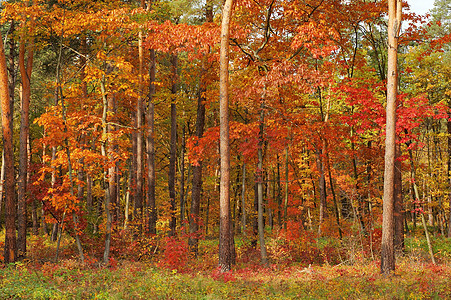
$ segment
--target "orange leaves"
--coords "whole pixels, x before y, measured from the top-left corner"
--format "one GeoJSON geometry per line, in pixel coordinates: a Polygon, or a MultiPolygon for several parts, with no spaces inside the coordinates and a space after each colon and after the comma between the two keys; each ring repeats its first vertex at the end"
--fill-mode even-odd
{"type": "Polygon", "coordinates": [[[219,27],[213,23],[208,23],[196,26],[185,24],[175,24],[167,20],[166,22],[159,24],[155,22],[149,23],[147,25],[148,34],[144,44],[146,48],[168,53],[185,51],[194,56],[201,57],[201,55],[206,53],[219,42],[219,27]]]}
{"type": "Polygon", "coordinates": [[[327,25],[323,19],[318,22],[314,20],[312,20],[301,25],[297,29],[297,34],[292,41],[291,46],[294,50],[303,47],[311,52],[313,58],[325,57],[329,55],[338,48],[334,40],[338,39],[338,35],[333,28],[332,29],[328,23],[327,25]]]}

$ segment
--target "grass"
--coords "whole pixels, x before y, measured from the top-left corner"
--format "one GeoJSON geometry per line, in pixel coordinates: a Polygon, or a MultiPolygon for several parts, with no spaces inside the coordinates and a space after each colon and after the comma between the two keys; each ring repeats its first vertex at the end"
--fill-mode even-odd
{"type": "Polygon", "coordinates": [[[94,268],[79,266],[75,260],[66,260],[58,264],[47,263],[38,267],[31,264],[20,263],[0,269],[0,299],[358,299],[442,299],[451,297],[451,288],[450,281],[451,269],[446,266],[436,266],[425,264],[413,264],[406,259],[399,263],[395,276],[387,278],[380,275],[377,263],[354,266],[315,266],[307,268],[293,266],[288,268],[260,268],[237,270],[223,277],[215,271],[208,273],[184,274],[169,270],[158,269],[151,265],[143,263],[121,262],[116,268],[94,268]]]}
{"type": "MultiPolygon", "coordinates": [[[[330,239],[291,241],[291,249],[280,238],[269,237],[267,242],[272,264],[268,269],[260,266],[258,250],[251,249],[248,241],[242,240],[237,243],[238,260],[234,270],[225,274],[220,274],[216,268],[217,262],[217,240],[212,239],[201,241],[199,247],[201,255],[198,259],[190,259],[181,267],[162,263],[164,255],[156,256],[144,261],[136,262],[118,257],[113,258],[112,264],[108,267],[101,266],[95,256],[89,257],[84,265],[78,262],[73,241],[67,237],[62,240],[61,259],[58,264],[54,263],[54,243],[48,241],[47,237],[29,237],[29,259],[10,265],[0,265],[0,299],[442,299],[451,298],[451,266],[449,262],[450,244],[448,239],[439,236],[433,239],[434,250],[440,265],[430,265],[428,254],[422,237],[406,237],[406,256],[397,259],[397,268],[394,276],[385,277],[380,274],[378,261],[365,254],[364,248],[354,247],[345,247],[336,240],[330,239]],[[334,250],[339,247],[343,247],[340,251],[334,250]]],[[[355,245],[364,245],[360,242],[355,245]]]]}

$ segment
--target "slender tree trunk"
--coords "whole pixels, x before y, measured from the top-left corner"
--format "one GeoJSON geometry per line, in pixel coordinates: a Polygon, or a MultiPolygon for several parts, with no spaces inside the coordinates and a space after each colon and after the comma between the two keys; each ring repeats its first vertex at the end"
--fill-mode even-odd
{"type": "Polygon", "coordinates": [[[282,191],[280,169],[280,158],[278,154],[277,156],[277,169],[276,173],[277,193],[275,197],[277,205],[277,220],[279,228],[280,229],[281,229],[283,225],[282,218],[282,191]]]}
{"type": "MultiPolygon", "coordinates": [[[[200,209],[202,189],[202,161],[199,161],[197,165],[193,165],[192,191],[191,196],[191,200],[189,224],[189,230],[190,234],[189,243],[192,252],[197,256],[198,248],[198,238],[200,215],[200,209]]],[[[206,84],[205,80],[206,72],[205,61],[208,57],[203,57],[202,66],[200,76],[200,85],[197,97],[196,135],[198,139],[202,138],[204,132],[205,122],[205,103],[206,99],[205,95],[206,91],[206,84]]],[[[213,22],[213,6],[211,0],[207,0],[205,13],[206,17],[206,22],[213,22]]]]}
{"type": "Polygon", "coordinates": [[[323,145],[323,149],[319,150],[318,148],[317,153],[317,159],[316,159],[318,171],[319,171],[319,182],[320,202],[319,221],[318,232],[318,236],[321,236],[321,227],[324,220],[327,217],[326,214],[327,205],[326,200],[326,192],[325,171],[323,159],[324,149],[325,148],[323,145]]]}
{"type": "Polygon", "coordinates": [[[5,171],[5,167],[4,150],[2,153],[2,164],[0,172],[0,215],[1,217],[2,207],[3,209],[4,189],[4,185],[5,171]]]}
{"type": "Polygon", "coordinates": [[[31,88],[30,83],[33,59],[33,43],[31,40],[28,52],[27,62],[25,59],[25,39],[22,37],[19,52],[19,65],[22,83],[21,106],[20,140],[19,153],[19,164],[18,187],[18,237],[17,241],[18,253],[18,257],[26,257],[26,243],[27,221],[27,202],[26,195],[28,163],[29,117],[29,109],[31,93],[31,88]]]}
{"type": "MultiPolygon", "coordinates": [[[[191,196],[191,200],[189,224],[189,230],[190,234],[189,243],[192,252],[197,256],[198,248],[198,241],[199,221],[200,205],[202,190],[202,161],[200,160],[197,165],[193,165],[192,191],[191,196]]],[[[198,94],[197,105],[196,130],[196,137],[199,139],[203,137],[205,124],[205,100],[206,84],[204,80],[205,73],[204,64],[203,65],[201,75],[201,81],[198,94]]]]}
{"type": "Polygon", "coordinates": [[[394,191],[395,169],[396,116],[396,105],[398,80],[397,61],[398,37],[400,28],[402,13],[402,4],[401,0],[388,0],[389,23],[388,26],[388,60],[387,83],[386,131],[385,154],[384,188],[383,203],[382,239],[381,248],[381,272],[385,275],[391,275],[395,269],[394,242],[394,191]]]}
{"type": "Polygon", "coordinates": [[[226,0],[224,4],[223,10],[221,30],[220,63],[220,95],[219,99],[220,107],[220,165],[221,172],[220,185],[220,218],[219,241],[219,266],[222,272],[229,272],[233,263],[234,265],[234,248],[233,233],[231,229],[230,208],[230,149],[229,126],[229,111],[228,80],[229,76],[228,72],[229,56],[229,38],[230,20],[232,13],[232,6],[233,0],[226,0]]]}
{"type": "MultiPolygon", "coordinates": [[[[105,200],[105,205],[106,219],[107,217],[106,223],[105,244],[103,256],[103,264],[107,265],[109,262],[109,256],[111,241],[112,224],[111,209],[111,189],[110,185],[112,180],[109,176],[110,167],[108,171],[104,171],[104,178],[105,200]]],[[[101,88],[103,104],[102,124],[103,130],[103,135],[107,136],[109,130],[109,126],[107,124],[107,116],[109,109],[109,102],[107,98],[105,84],[105,76],[103,76],[101,82],[101,88]]],[[[111,150],[110,141],[104,140],[101,145],[101,152],[102,156],[106,159],[107,155],[106,149],[107,147],[106,143],[108,142],[109,151],[111,150]]],[[[111,158],[112,153],[108,153],[109,159],[113,159],[111,158]]]]}
{"type": "MultiPolygon", "coordinates": [[[[62,89],[61,84],[61,63],[62,53],[63,37],[61,36],[60,44],[59,46],[58,61],[56,73],[56,89],[55,93],[56,99],[56,103],[58,103],[58,99],[61,99],[61,106],[62,116],[64,127],[64,132],[67,133],[67,121],[66,108],[62,89]]],[[[68,167],[69,183],[70,194],[73,198],[75,195],[74,191],[73,168],[72,170],[71,154],[69,145],[69,141],[66,137],[64,140],[64,144],[66,152],[67,162],[68,167]]],[[[72,213],[72,218],[74,225],[74,233],[76,244],[78,249],[81,262],[84,263],[84,256],[78,230],[78,218],[74,210],[72,213]]],[[[65,208],[63,215],[58,243],[57,247],[56,260],[58,260],[58,250],[61,239],[64,217],[66,210],[65,208]]]]}
{"type": "MultiPolygon", "coordinates": [[[[116,129],[116,125],[107,125],[108,139],[107,141],[108,145],[107,144],[108,159],[110,160],[108,170],[108,186],[109,190],[110,206],[109,208],[111,216],[111,225],[118,220],[119,213],[118,212],[119,208],[118,193],[118,167],[117,162],[114,162],[115,158],[118,148],[116,144],[112,140],[111,135],[116,129]]],[[[116,101],[115,94],[111,94],[107,99],[108,113],[107,115],[109,119],[117,113],[116,108],[116,101]]]]}
{"type": "Polygon", "coordinates": [[[35,235],[35,236],[39,234],[39,223],[37,209],[37,204],[36,199],[33,199],[32,202],[32,234],[35,235]]]}
{"type": "Polygon", "coordinates": [[[148,127],[147,132],[147,198],[147,204],[149,216],[148,218],[149,222],[148,226],[150,234],[157,234],[156,228],[157,218],[155,187],[156,183],[155,162],[155,142],[154,135],[155,137],[154,120],[154,106],[153,99],[156,89],[155,90],[156,67],[156,61],[155,50],[151,49],[150,54],[149,79],[150,79],[147,115],[147,123],[148,127]]]}
{"type": "MultiPolygon", "coordinates": [[[[412,149],[409,149],[410,162],[411,166],[411,181],[413,185],[413,188],[416,202],[417,200],[418,202],[420,198],[416,182],[416,171],[413,159],[412,149]]],[[[425,235],[431,260],[433,264],[436,264],[430,239],[429,234],[427,227],[426,221],[424,215],[424,211],[420,212],[423,228],[424,226],[425,235]]]]}
{"type": "Polygon", "coordinates": [[[287,212],[288,208],[288,203],[289,183],[289,158],[288,145],[285,150],[285,190],[284,209],[284,229],[287,230],[287,226],[288,216],[287,212]]]}
{"type": "Polygon", "coordinates": [[[127,162],[127,166],[129,171],[128,174],[128,180],[125,182],[124,180],[124,186],[123,188],[125,192],[125,199],[124,218],[124,230],[127,230],[128,228],[129,221],[130,203],[131,183],[132,183],[131,166],[131,160],[130,158],[127,162]]]}
{"type": "Polygon", "coordinates": [[[260,111],[260,123],[258,151],[258,160],[257,175],[258,207],[258,228],[260,247],[261,259],[262,265],[268,266],[268,258],[266,249],[266,245],[264,235],[263,205],[263,155],[264,133],[264,105],[262,101],[260,111]]]}
{"type": "Polygon", "coordinates": [[[5,224],[4,261],[6,263],[15,262],[17,258],[16,237],[16,231],[15,224],[16,216],[15,189],[15,183],[13,155],[12,114],[8,81],[8,77],[5,53],[3,47],[3,43],[0,43],[0,96],[2,112],[3,145],[4,156],[5,176],[4,187],[5,193],[5,224]]]}
{"type": "MultiPolygon", "coordinates": [[[[451,117],[451,113],[448,114],[447,128],[448,138],[447,136],[448,148],[448,170],[447,168],[448,174],[448,190],[449,188],[448,195],[449,206],[448,221],[448,232],[447,234],[448,238],[451,238],[451,120],[449,120],[451,117]]],[[[447,106],[451,106],[451,101],[449,101],[447,106]]]]}
{"type": "Polygon", "coordinates": [[[170,230],[169,235],[173,237],[176,233],[176,192],[175,188],[176,172],[176,168],[177,152],[176,154],[177,146],[177,112],[176,107],[177,79],[178,58],[176,54],[171,55],[172,73],[172,84],[171,91],[172,95],[171,106],[171,119],[170,142],[169,165],[168,177],[169,199],[170,197],[171,214],[170,225],[169,223],[170,230]]]}
{"type": "Polygon", "coordinates": [[[184,203],[185,197],[185,149],[186,145],[185,140],[185,126],[183,126],[182,131],[182,136],[179,167],[180,171],[179,197],[180,201],[180,226],[184,228],[185,228],[184,218],[185,206],[185,201],[184,203]]]}
{"type": "Polygon", "coordinates": [[[335,191],[333,182],[331,169],[330,164],[330,159],[328,153],[326,153],[326,165],[328,172],[329,178],[329,182],[333,199],[334,205],[335,217],[338,229],[340,240],[342,240],[343,236],[343,235],[340,222],[340,215],[339,211],[338,202],[335,191]]]}
{"type": "Polygon", "coordinates": [[[243,166],[242,187],[241,197],[242,217],[242,230],[243,236],[246,236],[246,211],[245,207],[246,207],[245,203],[246,193],[246,164],[247,163],[243,162],[243,166]]]}
{"type": "Polygon", "coordinates": [[[143,78],[144,61],[143,63],[144,57],[143,38],[142,31],[140,31],[138,41],[139,63],[139,72],[138,76],[139,84],[139,95],[137,100],[136,119],[136,182],[135,205],[136,217],[140,218],[139,219],[139,231],[143,230],[142,229],[143,205],[143,167],[144,163],[143,150],[143,86],[144,79],[143,78]]]}
{"type": "MultiPolygon", "coordinates": [[[[404,252],[404,218],[402,192],[402,182],[401,161],[397,159],[395,160],[394,195],[394,249],[396,253],[401,254],[404,252]]],[[[400,156],[401,152],[401,148],[399,142],[396,145],[396,159],[400,156]]]]}

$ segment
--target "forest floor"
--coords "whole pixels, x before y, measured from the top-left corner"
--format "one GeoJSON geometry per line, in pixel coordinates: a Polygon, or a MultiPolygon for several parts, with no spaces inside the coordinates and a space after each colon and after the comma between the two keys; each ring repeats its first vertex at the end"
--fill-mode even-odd
{"type": "MultiPolygon", "coordinates": [[[[87,256],[84,264],[79,263],[73,243],[69,238],[63,239],[60,261],[54,264],[55,243],[49,242],[47,237],[30,237],[28,245],[29,259],[8,266],[0,264],[0,299],[451,299],[451,264],[449,258],[450,240],[438,237],[433,240],[437,265],[431,264],[422,238],[406,238],[406,255],[398,258],[394,275],[389,277],[381,276],[378,258],[356,250],[350,255],[351,244],[344,245],[348,252],[342,253],[341,262],[334,262],[327,247],[322,246],[319,252],[311,248],[307,252],[312,263],[308,264],[301,256],[294,260],[289,251],[275,250],[274,241],[269,238],[268,245],[271,255],[271,264],[266,268],[259,263],[257,250],[250,250],[247,244],[237,242],[237,264],[231,272],[222,274],[217,270],[217,240],[203,240],[200,245],[200,255],[197,259],[184,257],[185,250],[176,243],[172,243],[170,251],[152,259],[143,259],[136,261],[123,257],[111,257],[109,267],[102,266],[96,258],[87,256]],[[322,256],[322,260],[315,259],[315,255],[322,256]]],[[[296,252],[305,251],[298,248],[296,252]]]]}

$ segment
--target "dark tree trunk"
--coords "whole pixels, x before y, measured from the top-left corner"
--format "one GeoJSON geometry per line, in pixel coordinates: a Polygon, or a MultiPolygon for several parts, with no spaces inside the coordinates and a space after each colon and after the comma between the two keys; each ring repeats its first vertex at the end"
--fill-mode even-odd
{"type": "MultiPolygon", "coordinates": [[[[401,161],[397,159],[395,161],[394,190],[394,247],[395,253],[402,254],[404,251],[404,211],[402,195],[402,182],[401,161]]],[[[396,146],[396,159],[401,155],[401,148],[399,142],[396,146]]]]}
{"type": "Polygon", "coordinates": [[[319,173],[319,186],[320,202],[319,221],[318,234],[320,237],[322,233],[321,231],[321,227],[324,220],[327,216],[326,213],[327,209],[326,196],[326,192],[325,171],[323,159],[324,149],[320,150],[318,148],[317,152],[317,156],[316,160],[317,166],[319,173]]]}
{"type": "Polygon", "coordinates": [[[142,229],[143,203],[143,167],[144,163],[143,148],[143,104],[143,58],[143,49],[142,42],[143,40],[142,33],[140,30],[139,35],[138,47],[139,53],[139,95],[137,100],[136,119],[136,182],[135,205],[135,209],[136,215],[139,219],[139,231],[143,230],[142,229]]]}
{"type": "Polygon", "coordinates": [[[262,100],[260,111],[259,137],[258,150],[257,182],[258,206],[257,212],[258,218],[258,230],[260,246],[261,261],[263,265],[268,266],[268,257],[266,249],[266,245],[264,236],[264,232],[263,205],[263,155],[264,133],[264,103],[262,100]]]}
{"type": "MultiPolygon", "coordinates": [[[[449,206],[448,227],[448,235],[447,233],[448,238],[451,238],[451,119],[451,113],[449,114],[448,115],[447,127],[448,139],[448,186],[449,190],[448,195],[449,206]]],[[[447,105],[450,106],[451,102],[447,105]]]]}
{"type": "Polygon", "coordinates": [[[27,201],[26,197],[27,185],[28,157],[29,125],[29,109],[31,93],[31,88],[30,83],[33,59],[33,45],[32,41],[28,50],[28,56],[25,62],[25,40],[22,38],[19,50],[19,62],[22,84],[21,107],[20,139],[19,154],[19,165],[18,188],[18,237],[17,241],[18,253],[18,257],[22,258],[26,256],[26,244],[27,222],[27,201]]]}
{"type": "MultiPolygon", "coordinates": [[[[197,165],[193,165],[193,170],[191,202],[189,224],[189,230],[190,234],[189,243],[192,252],[197,256],[198,246],[199,219],[200,205],[202,189],[202,161],[199,161],[197,165]]],[[[201,73],[201,83],[200,88],[198,93],[197,106],[196,129],[196,135],[199,139],[202,138],[204,132],[205,118],[205,106],[204,102],[206,101],[205,96],[206,88],[204,80],[204,68],[201,73]]]]}
{"type": "Polygon", "coordinates": [[[147,123],[148,127],[147,136],[147,185],[147,204],[149,216],[148,219],[148,223],[149,233],[156,234],[156,228],[157,218],[155,186],[156,182],[155,163],[155,142],[154,135],[155,137],[154,120],[154,106],[153,99],[155,92],[156,61],[155,50],[151,49],[150,52],[150,62],[149,73],[150,81],[147,114],[147,123]]]}
{"type": "MultiPolygon", "coordinates": [[[[190,232],[189,245],[191,250],[197,257],[198,247],[198,241],[199,237],[198,234],[199,230],[201,194],[202,192],[202,160],[197,165],[193,165],[193,170],[191,202],[189,224],[189,234],[190,232]]],[[[197,97],[197,105],[196,128],[196,135],[199,139],[203,136],[205,124],[205,103],[206,99],[205,95],[206,89],[205,75],[206,77],[205,61],[206,57],[204,57],[200,77],[200,85],[197,97]]],[[[213,8],[211,0],[207,0],[206,7],[206,22],[213,22],[213,8]]]]}
{"type": "Polygon", "coordinates": [[[172,55],[171,60],[173,76],[173,81],[171,89],[172,96],[171,111],[171,119],[170,142],[170,156],[168,176],[168,182],[169,194],[171,210],[171,217],[169,226],[170,230],[169,235],[173,237],[176,233],[176,197],[175,182],[176,170],[177,131],[177,121],[176,102],[175,104],[177,89],[177,71],[178,59],[177,55],[172,55]]]}
{"type": "Polygon", "coordinates": [[[185,227],[184,219],[185,207],[185,153],[186,149],[185,134],[185,126],[183,126],[182,131],[182,138],[180,156],[180,161],[179,165],[180,171],[180,183],[179,187],[180,193],[179,191],[180,207],[180,225],[181,227],[185,227]]]}
{"type": "Polygon", "coordinates": [[[12,112],[11,101],[8,82],[8,77],[5,53],[3,47],[3,43],[0,43],[0,94],[2,113],[3,145],[5,173],[4,187],[5,195],[5,225],[4,262],[7,263],[15,262],[17,258],[16,231],[15,223],[16,219],[15,187],[13,142],[12,127],[13,117],[12,112]]]}

